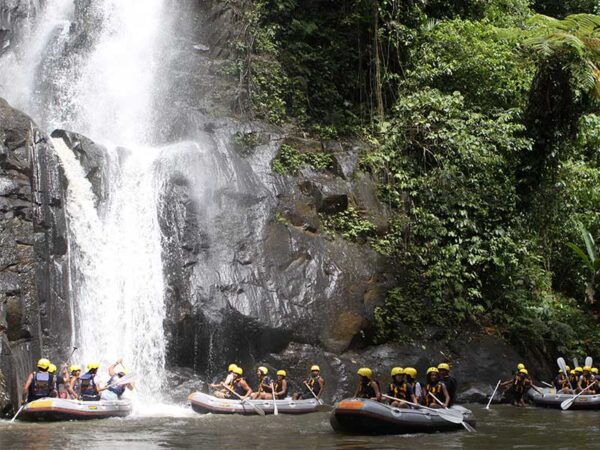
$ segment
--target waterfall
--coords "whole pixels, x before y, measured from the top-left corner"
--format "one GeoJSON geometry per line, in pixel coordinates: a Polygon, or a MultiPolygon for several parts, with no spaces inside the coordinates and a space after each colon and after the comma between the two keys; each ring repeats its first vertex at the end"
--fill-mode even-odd
{"type": "Polygon", "coordinates": [[[165,376],[165,341],[163,325],[165,317],[163,270],[161,256],[160,205],[158,189],[164,182],[162,173],[157,166],[163,150],[151,147],[155,117],[153,106],[168,100],[156,98],[155,75],[159,64],[164,0],[99,0],[91,2],[76,0],[46,0],[45,9],[32,19],[31,32],[20,48],[0,60],[0,95],[30,114],[50,131],[61,128],[79,132],[107,146],[109,179],[106,198],[100,208],[96,206],[91,184],[77,158],[60,138],[53,141],[68,180],[66,208],[69,232],[69,258],[71,269],[71,290],[75,327],[73,342],[79,349],[74,358],[84,364],[92,360],[99,360],[104,369],[119,357],[123,357],[126,368],[141,375],[140,392],[147,398],[158,399],[165,376]],[[72,24],[79,19],[76,14],[94,18],[85,34],[88,42],[82,48],[73,43],[73,33],[80,32],[85,23],[72,24]]]}

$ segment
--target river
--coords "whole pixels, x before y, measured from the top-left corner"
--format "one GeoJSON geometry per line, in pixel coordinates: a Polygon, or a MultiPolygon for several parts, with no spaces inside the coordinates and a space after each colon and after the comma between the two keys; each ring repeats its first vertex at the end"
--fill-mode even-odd
{"type": "Polygon", "coordinates": [[[600,413],[587,411],[559,411],[529,407],[521,409],[509,406],[493,406],[488,412],[481,405],[469,405],[474,411],[478,424],[476,433],[458,432],[426,435],[382,436],[350,436],[335,433],[330,427],[327,413],[318,413],[299,416],[287,416],[247,417],[239,416],[197,415],[188,409],[168,407],[164,410],[148,411],[128,418],[86,422],[45,423],[37,424],[0,422],[0,449],[86,448],[91,449],[122,448],[147,450],[163,448],[264,449],[380,449],[404,448],[525,449],[587,449],[600,448],[599,421],[600,413]]]}

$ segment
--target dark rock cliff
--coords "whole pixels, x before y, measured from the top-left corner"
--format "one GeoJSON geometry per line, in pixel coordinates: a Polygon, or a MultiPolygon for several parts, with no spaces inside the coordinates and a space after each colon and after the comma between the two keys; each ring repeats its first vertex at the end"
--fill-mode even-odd
{"type": "Polygon", "coordinates": [[[68,316],[69,312],[66,226],[63,208],[62,195],[65,182],[48,138],[26,115],[11,108],[4,100],[0,99],[0,347],[0,369],[6,384],[6,395],[0,398],[0,409],[6,408],[8,398],[15,404],[20,390],[20,385],[33,363],[43,352],[59,359],[61,350],[69,347],[71,331],[68,316]]]}

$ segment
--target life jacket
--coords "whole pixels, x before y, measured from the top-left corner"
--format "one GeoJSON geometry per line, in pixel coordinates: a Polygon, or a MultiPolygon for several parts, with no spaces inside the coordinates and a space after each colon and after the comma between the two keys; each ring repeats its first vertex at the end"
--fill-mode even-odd
{"type": "Polygon", "coordinates": [[[358,394],[358,398],[367,398],[367,399],[376,397],[376,393],[374,389],[370,383],[374,382],[379,386],[380,386],[379,382],[376,380],[370,380],[369,382],[365,383],[361,382],[358,394]]]}
{"type": "Polygon", "coordinates": [[[446,386],[448,394],[450,398],[449,403],[449,407],[453,405],[456,397],[457,383],[456,379],[450,375],[448,375],[441,380],[446,386]]]}
{"type": "Polygon", "coordinates": [[[39,372],[33,372],[32,382],[29,388],[29,394],[31,398],[36,399],[47,397],[49,397],[51,393],[54,388],[54,379],[53,375],[47,372],[39,372]]]}
{"type": "Polygon", "coordinates": [[[317,377],[310,376],[312,377],[307,381],[307,383],[312,390],[316,396],[318,396],[321,390],[321,384],[319,383],[320,375],[315,376],[317,377]]]}
{"type": "Polygon", "coordinates": [[[581,379],[581,387],[584,389],[590,385],[595,382],[595,381],[594,377],[590,376],[589,378],[582,376],[581,379]]]}
{"type": "Polygon", "coordinates": [[[248,391],[242,386],[240,382],[244,379],[242,378],[236,378],[233,382],[233,389],[238,395],[242,397],[246,395],[248,391]]]}
{"type": "Polygon", "coordinates": [[[97,399],[99,398],[94,378],[97,374],[88,372],[79,377],[79,390],[80,396],[84,399],[97,399]]]}
{"type": "Polygon", "coordinates": [[[408,396],[408,384],[405,382],[398,384],[394,382],[390,384],[388,389],[389,395],[395,398],[402,400],[406,400],[410,401],[410,398],[408,396]]]}
{"type": "MultiPolygon", "coordinates": [[[[288,396],[289,383],[286,383],[286,387],[285,391],[277,396],[279,398],[284,398],[288,396]]],[[[280,383],[279,379],[275,384],[275,390],[276,392],[280,392],[282,388],[283,383],[283,379],[280,383]]]]}
{"type": "Polygon", "coordinates": [[[572,388],[576,388],[578,384],[579,379],[577,375],[570,375],[569,380],[570,383],[572,388]]]}
{"type": "Polygon", "coordinates": [[[258,392],[264,392],[271,393],[271,387],[272,379],[268,376],[265,375],[260,378],[259,383],[258,392]]]}
{"type": "Polygon", "coordinates": [[[429,395],[430,393],[436,398],[443,404],[445,404],[445,400],[443,390],[443,383],[439,381],[435,385],[427,384],[425,388],[425,400],[426,406],[436,403],[434,399],[429,395]]]}
{"type": "MultiPolygon", "coordinates": [[[[126,387],[125,385],[113,385],[108,388],[108,390],[116,394],[119,398],[124,394],[126,387]]],[[[117,375],[115,375],[110,378],[108,384],[112,384],[117,382],[121,378],[117,375]]]]}

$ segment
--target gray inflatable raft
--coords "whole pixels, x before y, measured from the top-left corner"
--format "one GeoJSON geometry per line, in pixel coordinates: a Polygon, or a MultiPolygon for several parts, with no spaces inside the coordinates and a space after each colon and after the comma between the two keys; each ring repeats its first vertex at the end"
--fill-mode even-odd
{"type": "Polygon", "coordinates": [[[16,419],[24,421],[58,421],[79,420],[102,419],[112,417],[124,417],[130,415],[132,411],[132,404],[130,400],[126,399],[111,401],[106,400],[85,402],[83,401],[54,398],[43,398],[29,403],[25,406],[16,419]]]}
{"type": "MultiPolygon", "coordinates": [[[[541,394],[532,389],[531,388],[528,392],[529,397],[535,406],[559,409],[562,402],[573,397],[572,394],[557,393],[556,389],[550,388],[539,389],[543,393],[541,394]]],[[[595,410],[600,409],[600,395],[580,395],[573,403],[569,410],[595,410]]]]}
{"type": "MultiPolygon", "coordinates": [[[[199,392],[194,392],[188,396],[188,400],[193,410],[198,413],[203,414],[211,413],[216,414],[230,414],[253,415],[258,414],[255,408],[250,405],[250,402],[268,414],[273,414],[274,408],[272,400],[248,400],[244,402],[232,399],[222,399],[199,392]]],[[[282,414],[304,414],[318,411],[320,406],[315,399],[301,400],[294,400],[287,398],[277,401],[278,412],[282,414]]]]}
{"type": "MultiPolygon", "coordinates": [[[[335,405],[330,417],[330,423],[334,430],[345,433],[354,434],[400,434],[429,433],[451,431],[464,429],[462,425],[445,420],[437,413],[422,409],[395,408],[385,404],[366,399],[351,398],[343,400],[335,405]]],[[[475,421],[470,410],[456,405],[450,408],[458,414],[462,413],[465,422],[475,427],[475,421]]]]}

